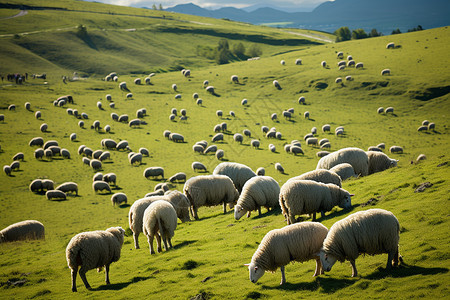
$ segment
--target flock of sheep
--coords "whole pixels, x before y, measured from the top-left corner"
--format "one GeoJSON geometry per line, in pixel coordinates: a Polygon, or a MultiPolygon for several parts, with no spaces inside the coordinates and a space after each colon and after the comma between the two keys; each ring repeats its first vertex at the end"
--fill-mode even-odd
{"type": "MultiPolygon", "coordinates": [[[[316,260],[315,276],[330,270],[336,261],[349,260],[352,266],[352,277],[357,275],[355,260],[361,253],[374,254],[388,253],[387,269],[398,263],[399,222],[392,213],[381,209],[372,209],[352,214],[335,224],[329,229],[317,222],[299,222],[296,216],[308,214],[316,221],[316,214],[320,212],[322,216],[337,206],[343,209],[350,209],[352,194],[342,188],[342,182],[352,177],[366,176],[397,166],[397,160],[389,158],[384,152],[385,144],[369,147],[368,151],[357,148],[345,148],[332,152],[324,151],[332,147],[329,139],[317,139],[317,128],[313,127],[304,138],[306,145],[319,147],[317,168],[288,180],[281,186],[273,177],[266,176],[264,167],[254,171],[244,164],[230,162],[220,162],[224,156],[224,151],[204,140],[194,143],[192,150],[202,154],[214,153],[219,163],[210,175],[200,175],[188,178],[182,171],[168,178],[169,183],[160,183],[154,191],[135,201],[131,206],[128,213],[129,226],[133,233],[135,249],[140,249],[138,238],[141,232],[146,236],[151,254],[155,253],[153,241],[156,236],[158,252],[172,248],[172,239],[175,233],[178,219],[182,222],[199,219],[198,211],[200,207],[223,205],[223,212],[234,207],[234,218],[238,220],[256,210],[261,216],[261,207],[270,210],[280,208],[288,226],[269,231],[263,239],[248,265],[250,280],[255,283],[265,272],[281,268],[282,284],[286,282],[284,268],[290,261],[316,260]],[[170,189],[170,183],[185,183],[182,192],[170,189]]],[[[109,264],[119,260],[125,232],[121,227],[112,227],[105,230],[79,233],[71,239],[66,249],[67,263],[72,273],[72,291],[77,291],[76,280],[78,272],[86,288],[90,288],[85,274],[90,269],[106,267],[106,283],[109,284],[109,264]]],[[[82,162],[97,172],[93,178],[92,188],[95,193],[105,191],[112,193],[111,185],[116,185],[117,175],[113,173],[101,174],[102,162],[112,159],[109,151],[127,152],[130,165],[140,165],[149,154],[148,148],[140,148],[135,154],[126,140],[118,141],[106,137],[99,142],[102,149],[94,150],[83,144],[77,149],[82,162]]],[[[45,237],[43,224],[34,219],[14,224],[0,231],[0,242],[28,239],[40,239],[45,237]]],[[[36,179],[28,186],[32,193],[45,193],[48,200],[65,200],[68,192],[78,194],[78,183],[66,182],[56,186],[51,179],[36,179]]],[[[29,141],[29,146],[36,147],[34,154],[35,159],[51,159],[55,155],[70,159],[71,153],[54,140],[44,141],[43,137],[35,137],[29,141]]],[[[136,111],[136,119],[129,121],[128,115],[110,114],[113,122],[126,122],[131,127],[138,127],[145,123],[142,119],[146,114],[146,108],[136,111]]],[[[146,179],[166,178],[162,166],[153,166],[145,169],[143,175],[146,179]]],[[[229,132],[225,122],[214,126],[211,142],[218,143],[224,140],[224,132],[229,132]]],[[[14,156],[12,164],[3,166],[6,175],[19,168],[25,154],[19,152],[14,156]]],[[[300,141],[293,140],[283,148],[288,153],[295,155],[304,154],[300,141]]],[[[267,139],[282,139],[282,134],[273,127],[262,126],[261,129],[267,139]]],[[[79,113],[76,109],[68,108],[67,113],[79,119],[78,126],[83,127],[89,118],[86,113],[79,113]]],[[[58,97],[53,104],[59,108],[74,103],[72,95],[58,97]]],[[[363,68],[363,63],[355,63],[351,56],[337,64],[340,69],[347,67],[363,68]]],[[[171,141],[185,143],[185,136],[165,130],[163,136],[171,141]]],[[[116,193],[111,196],[112,205],[119,205],[128,201],[126,193],[116,193]]],[[[238,145],[245,137],[252,138],[250,130],[246,129],[241,133],[233,133],[233,139],[238,145]]],[[[106,125],[103,129],[96,119],[91,126],[92,130],[110,132],[112,126],[106,125]]],[[[206,166],[198,161],[192,163],[193,172],[207,172],[206,166]]],[[[126,98],[133,98],[126,81],[119,84],[121,90],[128,92],[126,98]]],[[[283,118],[290,119],[294,112],[294,108],[282,112],[283,118]]],[[[103,80],[117,82],[117,73],[111,73],[103,80]]],[[[388,150],[392,153],[403,153],[402,147],[393,146],[388,150]]],[[[262,141],[253,138],[250,143],[252,147],[259,148],[262,141]]],[[[207,92],[214,93],[214,88],[205,80],[204,87],[207,92]]],[[[378,113],[393,113],[393,108],[378,108],[378,113]]],[[[335,136],[343,136],[344,128],[340,126],[335,129],[335,136]]],[[[174,120],[179,112],[174,107],[168,119],[174,120]]],[[[186,120],[187,114],[186,109],[180,109],[180,120],[186,120]]],[[[275,169],[283,174],[285,170],[280,163],[275,163],[275,169]]],[[[331,132],[331,126],[327,124],[322,126],[322,132],[331,132]]],[[[432,130],[435,125],[427,121],[426,128],[419,130],[432,130]]],[[[202,100],[195,93],[193,97],[198,105],[202,105],[202,100]]],[[[281,89],[281,84],[276,79],[272,82],[275,88],[281,89]]],[[[239,83],[238,75],[232,75],[231,83],[239,83]]],[[[44,122],[39,129],[45,133],[49,127],[44,122]]],[[[191,70],[183,70],[182,75],[188,78],[191,74],[191,70]]],[[[151,74],[143,80],[147,85],[155,74],[151,74]]],[[[73,132],[69,137],[70,141],[77,141],[77,135],[73,132]]],[[[114,108],[112,97],[109,93],[106,98],[114,108]]],[[[269,151],[276,152],[276,146],[269,144],[269,151]]],[[[270,118],[275,121],[279,116],[274,112],[270,118]]],[[[381,71],[382,75],[391,74],[389,69],[381,71]]],[[[299,104],[305,104],[304,96],[298,99],[299,104]]],[[[39,110],[34,116],[39,119],[43,116],[39,110]]],[[[103,110],[102,102],[97,102],[97,108],[103,110]]],[[[302,115],[308,119],[311,113],[307,111],[302,115]]],[[[248,100],[243,98],[242,105],[248,105],[248,100]]],[[[223,111],[216,111],[217,116],[223,116],[223,111]]],[[[175,83],[171,88],[176,92],[178,87],[175,83]]],[[[295,64],[300,66],[303,62],[298,59],[295,64]]],[[[27,102],[24,107],[29,110],[31,105],[27,102]]],[[[339,52],[337,58],[342,59],[343,53],[339,52]]],[[[326,61],[321,63],[322,67],[327,67],[326,61]]],[[[140,79],[133,82],[142,85],[140,79]]],[[[230,111],[229,116],[234,117],[234,112],[230,111]]],[[[175,99],[180,99],[181,95],[177,94],[175,99]]],[[[345,80],[353,80],[348,75],[345,80]]]]}

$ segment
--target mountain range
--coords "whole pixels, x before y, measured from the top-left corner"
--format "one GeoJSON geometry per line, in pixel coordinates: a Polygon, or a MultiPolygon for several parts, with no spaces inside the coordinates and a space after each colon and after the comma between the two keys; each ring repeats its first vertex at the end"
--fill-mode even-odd
{"type": "Polygon", "coordinates": [[[384,34],[390,34],[393,30],[398,28],[403,32],[420,25],[425,29],[447,26],[450,22],[450,0],[444,0],[358,0],[336,0],[322,3],[310,12],[288,12],[268,7],[259,8],[252,11],[230,7],[225,7],[213,10],[206,9],[191,3],[178,5],[165,9],[172,12],[244,22],[259,25],[312,29],[333,32],[340,27],[347,26],[351,29],[361,28],[367,31],[375,28],[384,34]]]}

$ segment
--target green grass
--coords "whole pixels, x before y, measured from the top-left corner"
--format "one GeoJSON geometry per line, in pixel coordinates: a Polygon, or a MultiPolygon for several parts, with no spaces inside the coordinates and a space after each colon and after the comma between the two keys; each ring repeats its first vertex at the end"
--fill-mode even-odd
{"type": "MultiPolygon", "coordinates": [[[[266,46],[274,51],[257,61],[248,61],[219,66],[198,64],[178,48],[189,46],[197,34],[165,33],[157,39],[159,52],[180,53],[175,60],[191,70],[191,78],[184,78],[179,71],[159,73],[152,78],[152,85],[134,86],[133,79],[149,75],[138,70],[169,69],[163,64],[147,65],[142,44],[128,43],[151,37],[138,30],[132,33],[114,32],[115,56],[104,49],[94,50],[87,57],[65,50],[44,54],[40,52],[44,44],[60,45],[57,36],[70,48],[81,49],[80,43],[66,37],[75,32],[43,33],[22,37],[30,43],[30,51],[26,52],[11,40],[0,47],[2,65],[17,70],[43,70],[53,61],[46,84],[41,80],[30,80],[22,86],[3,82],[0,91],[0,114],[5,114],[5,122],[0,122],[0,165],[10,164],[12,156],[19,151],[25,152],[25,161],[12,177],[0,175],[0,229],[24,219],[37,219],[45,224],[47,240],[0,244],[0,296],[6,299],[42,298],[123,298],[188,299],[199,294],[215,299],[270,298],[284,299],[321,297],[358,299],[377,298],[443,298],[448,296],[449,244],[448,232],[449,200],[449,95],[438,93],[449,85],[448,27],[419,32],[334,44],[304,47],[290,46],[266,46]],[[353,146],[364,149],[382,142],[404,147],[405,153],[390,156],[399,159],[399,167],[344,183],[344,188],[355,195],[351,211],[335,209],[320,221],[327,227],[351,213],[373,207],[383,208],[393,212],[401,223],[400,250],[406,264],[390,272],[385,272],[386,255],[362,256],[356,261],[360,277],[351,278],[350,263],[337,264],[330,273],[312,279],[314,262],[289,264],[286,268],[287,285],[279,286],[280,272],[265,274],[256,285],[249,281],[246,267],[263,236],[270,230],[286,225],[281,212],[276,211],[235,221],[231,210],[224,215],[221,207],[199,208],[200,221],[179,223],[172,242],[176,249],[150,256],[145,236],[140,236],[141,249],[135,251],[131,235],[125,238],[121,259],[111,266],[111,285],[105,286],[103,272],[88,271],[87,276],[93,290],[87,291],[78,277],[78,294],[70,293],[70,273],[65,260],[65,248],[71,238],[79,232],[117,226],[128,227],[128,206],[153,189],[159,181],[147,180],[142,176],[144,169],[151,166],[164,166],[166,178],[179,171],[195,176],[189,165],[194,161],[204,162],[210,174],[218,162],[213,156],[195,154],[191,147],[196,141],[212,139],[214,125],[226,121],[230,132],[218,147],[224,150],[226,160],[244,163],[254,169],[262,167],[282,185],[289,178],[316,168],[318,149],[303,145],[303,137],[314,126],[319,129],[318,137],[331,139],[332,150],[353,146]],[[83,165],[77,150],[82,143],[95,150],[100,148],[100,140],[106,137],[128,141],[133,152],[144,146],[150,150],[150,157],[144,157],[144,165],[132,167],[128,164],[127,152],[111,151],[112,162],[103,164],[103,173],[114,172],[118,175],[118,191],[126,193],[130,204],[113,208],[109,195],[94,194],[91,187],[94,171],[83,165]],[[79,183],[79,197],[69,196],[68,201],[54,202],[28,190],[29,183],[36,178],[50,178],[58,184],[67,181],[79,183]],[[56,140],[71,152],[73,158],[36,161],[28,141],[35,136],[56,140]],[[72,94],[76,104],[66,106],[89,114],[85,130],[77,126],[78,120],[51,104],[57,96],[72,94]],[[146,125],[133,129],[110,120],[110,112],[132,116],[141,107],[147,108],[146,125]],[[364,62],[365,69],[339,71],[336,66],[338,50],[352,55],[356,61],[364,62]],[[231,134],[245,129],[250,129],[254,138],[261,139],[261,150],[251,149],[248,137],[242,145],[234,143],[231,134]],[[59,75],[78,70],[79,64],[90,68],[94,74],[85,80],[63,83],[59,75]],[[127,81],[134,98],[128,101],[115,83],[100,80],[111,71],[119,71],[119,81],[127,81]],[[305,155],[296,157],[285,153],[282,146],[294,139],[301,139],[305,155]],[[283,140],[267,140],[260,131],[261,125],[274,126],[283,134],[283,140]],[[172,107],[188,110],[188,121],[170,122],[169,116],[172,107]],[[162,134],[166,129],[183,134],[187,143],[175,144],[165,139],[162,134]],[[342,137],[322,133],[320,127],[328,122],[333,128],[344,125],[346,134],[342,137]],[[94,120],[111,125],[112,133],[95,132],[89,128],[94,120]],[[416,132],[424,119],[436,123],[436,131],[416,132]],[[201,85],[206,78],[216,89],[218,96],[207,94],[201,85]],[[335,77],[352,75],[355,80],[342,86],[334,83],[335,77]],[[394,106],[394,115],[377,115],[378,106],[394,106]],[[280,112],[291,107],[295,109],[293,121],[283,120],[280,112]],[[429,181],[434,185],[420,194],[413,191],[422,183],[429,181]],[[200,108],[191,97],[194,92],[199,93],[205,104],[200,108]],[[182,99],[175,101],[171,83],[177,83],[182,99]],[[96,71],[108,59],[118,67],[96,71]],[[418,164],[409,163],[422,152],[428,159],[418,164]],[[109,109],[105,94],[112,94],[116,109],[109,109]],[[277,161],[285,167],[286,174],[277,173],[273,167],[277,161]],[[390,40],[403,47],[386,51],[385,46],[390,40]],[[38,128],[43,121],[49,125],[49,132],[41,133],[38,128]],[[301,106],[296,102],[300,95],[305,95],[307,105],[301,106]],[[390,68],[393,75],[381,77],[380,70],[390,68]],[[229,77],[238,74],[241,84],[232,84],[229,77]],[[69,134],[77,132],[78,142],[70,142],[69,134]],[[283,89],[276,90],[271,83],[276,78],[283,89]],[[269,119],[272,112],[278,113],[279,120],[274,122],[269,119]],[[42,121],[34,118],[35,110],[42,111],[42,121]],[[321,60],[326,60],[331,69],[320,68],[321,60]],[[278,153],[268,151],[269,143],[276,145],[278,153]],[[25,110],[23,104],[28,101],[32,104],[31,112],[25,110]],[[311,119],[306,121],[302,116],[305,111],[310,111],[311,119]],[[239,104],[244,97],[250,101],[245,108],[239,104]],[[6,110],[11,102],[17,105],[16,111],[6,110]],[[314,88],[320,82],[329,85],[321,90],[314,88]],[[293,65],[296,58],[303,59],[303,66],[293,65]],[[214,112],[223,109],[224,117],[219,119],[214,112]],[[97,109],[96,104],[101,98],[105,109],[97,109]],[[121,55],[123,51],[132,51],[136,56],[121,55]],[[26,64],[19,61],[25,56],[32,59],[26,64]],[[228,116],[229,110],[236,112],[236,119],[228,116]],[[415,97],[431,98],[424,102],[415,97]],[[180,37],[175,42],[171,35],[180,37]],[[374,205],[362,206],[370,201],[374,205]]],[[[76,8],[79,2],[33,1],[40,5],[58,4],[76,8]]],[[[112,7],[86,2],[86,10],[108,11],[112,7]]],[[[124,13],[151,14],[160,12],[123,8],[124,13]]],[[[275,29],[246,25],[258,35],[275,29]]],[[[129,17],[129,28],[139,27],[140,17],[129,17]]],[[[228,23],[230,27],[222,27],[217,32],[232,31],[243,24],[228,23]]],[[[95,30],[95,41],[110,34],[95,30]]],[[[192,17],[197,22],[212,23],[221,21],[192,17]]],[[[18,32],[30,29],[21,21],[18,32]]],[[[202,40],[216,44],[214,36],[202,40]]],[[[199,24],[196,30],[207,30],[199,24]]],[[[181,190],[183,185],[178,183],[175,188],[181,190]]],[[[189,18],[173,14],[173,18],[189,18]]]]}

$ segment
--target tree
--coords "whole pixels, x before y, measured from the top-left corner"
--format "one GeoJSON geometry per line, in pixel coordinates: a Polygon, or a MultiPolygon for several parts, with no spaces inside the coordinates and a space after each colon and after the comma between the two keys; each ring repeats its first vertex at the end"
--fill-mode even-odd
{"type": "Polygon", "coordinates": [[[227,40],[225,39],[221,39],[218,44],[218,48],[217,46],[218,51],[222,51],[220,50],[224,49],[228,51],[229,51],[229,45],[227,40]]]}
{"type": "Polygon", "coordinates": [[[157,8],[155,4],[153,4],[152,7],[153,10],[157,10],[157,8]]]}
{"type": "Polygon", "coordinates": [[[352,38],[352,34],[349,28],[347,27],[339,27],[334,33],[336,36],[336,42],[340,42],[349,40],[352,38]]]}
{"type": "Polygon", "coordinates": [[[253,44],[249,47],[248,52],[248,56],[253,57],[260,57],[262,55],[262,51],[258,44],[253,44]]]}
{"type": "Polygon", "coordinates": [[[233,54],[240,58],[246,57],[245,56],[245,47],[242,43],[238,43],[233,45],[233,51],[232,49],[233,54]]]}
{"type": "Polygon", "coordinates": [[[227,64],[229,61],[229,51],[225,49],[221,49],[220,51],[217,51],[215,60],[217,64],[227,64]]]}
{"type": "Polygon", "coordinates": [[[368,37],[366,33],[363,29],[360,28],[360,29],[353,30],[352,33],[352,39],[363,39],[368,37]]]}
{"type": "Polygon", "coordinates": [[[368,36],[371,37],[376,37],[384,35],[382,33],[377,31],[377,29],[372,29],[368,36]]]}
{"type": "Polygon", "coordinates": [[[391,34],[401,34],[401,33],[400,29],[396,28],[398,29],[393,30],[391,34]]]}
{"type": "Polygon", "coordinates": [[[160,11],[164,10],[162,4],[160,2],[159,6],[159,10],[162,10],[160,11]]]}

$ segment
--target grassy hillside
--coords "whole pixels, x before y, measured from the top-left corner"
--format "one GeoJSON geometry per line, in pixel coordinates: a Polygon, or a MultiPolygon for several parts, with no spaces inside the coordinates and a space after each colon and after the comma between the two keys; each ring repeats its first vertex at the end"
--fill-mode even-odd
{"type": "MultiPolygon", "coordinates": [[[[448,88],[450,80],[448,48],[450,37],[448,27],[413,33],[304,48],[286,47],[286,53],[220,66],[184,65],[191,70],[192,77],[186,78],[177,71],[155,74],[150,85],[133,85],[134,78],[144,78],[148,73],[119,72],[119,81],[125,81],[133,94],[133,99],[127,99],[116,83],[103,81],[97,77],[63,83],[59,76],[65,72],[78,70],[55,64],[48,72],[48,80],[31,79],[23,86],[3,81],[0,91],[0,113],[6,117],[0,124],[0,165],[11,164],[13,154],[22,151],[26,159],[11,177],[2,174],[0,182],[0,229],[24,219],[37,219],[46,226],[46,240],[0,244],[0,295],[6,299],[41,298],[165,298],[189,299],[197,295],[216,299],[325,297],[330,298],[442,298],[448,296],[449,244],[448,232],[449,200],[449,103],[448,88]],[[104,274],[90,270],[86,276],[94,290],[87,291],[78,277],[78,294],[70,293],[70,272],[65,261],[65,249],[70,239],[79,232],[118,226],[128,228],[128,206],[154,188],[161,181],[144,179],[142,173],[149,166],[164,166],[166,178],[177,172],[185,172],[189,177],[197,175],[189,167],[194,160],[206,164],[209,175],[219,162],[211,155],[200,155],[192,151],[193,143],[202,140],[211,141],[214,125],[226,121],[229,130],[224,141],[215,144],[225,151],[225,159],[246,164],[252,168],[265,167],[267,175],[274,177],[281,185],[292,177],[316,168],[318,148],[304,145],[303,137],[314,127],[319,128],[317,138],[329,138],[333,150],[351,146],[364,149],[382,142],[404,147],[404,154],[387,154],[399,160],[399,167],[365,177],[344,182],[343,187],[354,194],[351,210],[336,209],[318,220],[328,227],[353,212],[375,207],[392,211],[401,223],[400,250],[406,264],[390,272],[384,270],[387,255],[361,256],[356,262],[360,276],[351,279],[350,263],[337,264],[330,273],[313,278],[314,261],[286,265],[287,285],[279,286],[280,272],[266,274],[254,285],[248,279],[248,270],[242,264],[248,263],[262,238],[269,230],[286,226],[279,209],[259,216],[254,212],[249,219],[234,220],[232,210],[223,215],[221,207],[199,208],[200,221],[179,223],[172,242],[175,249],[154,255],[149,254],[146,238],[140,234],[141,250],[134,249],[132,236],[125,237],[121,260],[111,266],[111,285],[104,285],[104,274]],[[95,194],[91,188],[94,171],[83,164],[77,150],[83,143],[94,150],[101,149],[100,141],[104,138],[128,141],[133,152],[144,146],[151,152],[141,166],[129,166],[127,152],[111,151],[111,161],[103,164],[103,173],[114,172],[118,177],[118,186],[113,191],[127,193],[129,204],[118,207],[111,206],[110,195],[95,194]],[[43,195],[31,193],[27,187],[34,178],[50,178],[58,184],[71,180],[79,185],[79,196],[69,196],[67,201],[47,201],[43,195]],[[72,153],[72,159],[36,160],[27,142],[34,136],[42,136],[46,141],[55,139],[72,153]],[[147,108],[146,124],[134,129],[111,120],[110,113],[127,114],[133,119],[137,109],[147,108]],[[356,62],[364,62],[364,69],[337,70],[336,51],[352,55],[356,62]],[[251,149],[249,137],[241,145],[234,142],[231,135],[246,128],[252,131],[252,137],[261,140],[261,149],[251,149]],[[283,146],[294,139],[300,139],[305,155],[295,156],[284,153],[283,146]],[[266,140],[260,129],[262,125],[275,128],[283,134],[282,140],[266,140]],[[84,130],[78,127],[78,119],[66,113],[67,107],[89,114],[84,130]],[[170,108],[187,109],[187,121],[169,121],[170,108]],[[165,129],[183,134],[186,142],[176,144],[162,137],[165,129]],[[66,94],[73,95],[75,102],[62,108],[53,106],[53,99],[66,94]],[[319,129],[327,122],[333,129],[344,125],[346,134],[340,138],[319,129]],[[416,132],[425,118],[437,125],[434,131],[416,132]],[[89,129],[94,120],[100,120],[101,126],[112,125],[111,133],[89,129]],[[216,95],[208,94],[201,85],[206,79],[215,87],[216,95]],[[376,114],[379,106],[394,106],[394,114],[376,114]],[[282,111],[292,107],[296,111],[291,121],[282,118],[282,111]],[[355,81],[335,85],[335,78],[351,75],[355,81]],[[425,181],[433,184],[424,191],[415,193],[416,188],[425,181]],[[203,106],[197,106],[191,95],[196,92],[203,100],[203,106]],[[418,164],[410,164],[422,152],[428,159],[418,164]],[[285,167],[285,174],[278,173],[273,167],[277,161],[285,167]],[[390,41],[402,46],[391,51],[384,48],[390,41]],[[116,108],[110,109],[105,94],[111,94],[116,108]],[[232,84],[229,77],[234,74],[239,76],[240,84],[232,84]],[[45,122],[49,127],[48,133],[39,132],[39,126],[45,122]],[[391,76],[380,76],[380,70],[391,68],[391,76]],[[78,140],[71,143],[68,135],[77,132],[78,140]],[[36,110],[43,112],[41,121],[33,117],[36,110]],[[276,145],[277,153],[268,151],[268,144],[276,145]],[[275,78],[281,85],[280,91],[271,84],[275,78]],[[297,99],[306,96],[306,105],[299,105],[297,99]],[[24,102],[31,102],[31,112],[24,109],[24,102]],[[269,116],[275,112],[280,118],[273,122],[269,116]],[[319,63],[327,60],[330,68],[322,68],[319,63]],[[221,119],[214,113],[220,109],[225,113],[221,119]],[[310,111],[310,120],[302,118],[305,111],[310,111]],[[8,111],[7,107],[14,102],[16,111],[8,111]],[[97,101],[102,101],[104,110],[96,108],[97,101]],[[293,64],[298,57],[304,61],[302,65],[293,64]],[[172,83],[178,84],[178,93],[171,89],[172,83]],[[248,106],[240,105],[242,98],[248,99],[248,106]],[[227,115],[232,109],[237,117],[227,115]],[[174,99],[177,93],[182,95],[181,99],[174,99]]],[[[102,52],[97,58],[54,52],[56,63],[66,54],[93,69],[107,60],[102,52]]],[[[29,53],[33,59],[28,70],[39,70],[50,64],[40,56],[29,53]]],[[[137,64],[138,58],[123,55],[123,62],[116,58],[111,64],[137,64]]],[[[11,66],[21,58],[8,53],[7,60],[2,54],[2,61],[11,61],[11,66]]],[[[189,39],[174,45],[175,50],[190,43],[189,39]]],[[[139,53],[140,45],[128,48],[139,53]]],[[[184,184],[177,184],[172,188],[181,190],[184,184]]],[[[7,47],[19,47],[11,42],[7,47]]]]}
{"type": "MultiPolygon", "coordinates": [[[[228,39],[231,48],[234,44],[241,43],[248,49],[255,43],[262,51],[264,56],[319,44],[324,42],[279,30],[255,26],[248,24],[171,13],[163,11],[140,9],[87,2],[67,1],[33,1],[25,16],[9,19],[0,19],[0,38],[2,42],[0,52],[2,58],[14,54],[14,60],[1,59],[1,73],[13,72],[50,73],[58,75],[76,71],[83,75],[105,75],[112,71],[127,73],[147,73],[165,70],[180,70],[186,66],[195,67],[211,65],[216,63],[197,54],[197,46],[216,47],[220,39],[228,39]],[[76,28],[80,25],[86,26],[87,33],[81,36],[76,28]]],[[[6,11],[10,11],[9,16],[16,14],[18,9],[1,9],[6,16],[6,11]]],[[[12,5],[22,4],[22,1],[11,1],[12,5]]]]}

